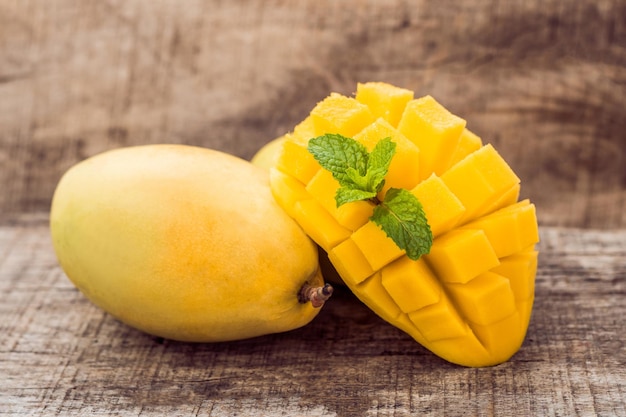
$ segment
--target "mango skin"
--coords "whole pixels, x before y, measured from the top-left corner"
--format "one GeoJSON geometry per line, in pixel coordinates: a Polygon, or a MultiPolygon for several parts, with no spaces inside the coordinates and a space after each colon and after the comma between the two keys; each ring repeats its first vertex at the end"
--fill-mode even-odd
{"type": "Polygon", "coordinates": [[[250,162],[254,165],[267,170],[276,165],[276,161],[282,149],[283,143],[287,140],[287,136],[282,136],[272,140],[260,148],[251,159],[250,162]]]}
{"type": "MultiPolygon", "coordinates": [[[[253,156],[250,161],[254,165],[259,167],[267,171],[271,168],[275,166],[278,157],[282,151],[282,147],[284,143],[288,138],[288,135],[283,135],[272,140],[260,148],[253,156]]],[[[325,281],[334,285],[335,286],[345,286],[345,283],[330,261],[326,252],[318,246],[316,244],[319,255],[319,261],[320,269],[325,281]]]]}
{"type": "Polygon", "coordinates": [[[179,341],[210,342],[236,340],[295,329],[309,323],[321,309],[298,301],[298,293],[304,284],[323,286],[323,279],[319,270],[317,247],[294,221],[276,203],[270,191],[267,172],[239,158],[209,149],[180,145],[149,145],[113,150],[94,156],[70,168],[61,179],[54,194],[50,217],[52,242],[59,262],[68,277],[88,299],[124,323],[150,334],[179,341]]]}

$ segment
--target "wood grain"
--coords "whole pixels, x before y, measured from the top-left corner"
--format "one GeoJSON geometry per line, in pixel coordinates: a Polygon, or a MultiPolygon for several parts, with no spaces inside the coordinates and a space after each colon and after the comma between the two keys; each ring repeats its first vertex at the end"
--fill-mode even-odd
{"type": "Polygon", "coordinates": [[[162,142],[185,143],[215,148],[249,158],[261,145],[292,128],[330,90],[351,95],[358,81],[382,80],[415,90],[418,95],[430,94],[467,120],[469,127],[498,148],[523,180],[522,195],[536,201],[542,225],[606,228],[626,227],[626,117],[626,0],[511,1],[507,0],[435,1],[382,0],[374,2],[308,0],[184,1],[58,0],[41,2],[0,0],[0,213],[47,211],[57,179],[74,163],[103,150],[130,145],[162,142]]]}
{"type": "Polygon", "coordinates": [[[207,344],[178,343],[147,336],[118,322],[92,304],[74,288],[58,266],[50,244],[45,216],[24,215],[0,227],[0,415],[129,416],[193,415],[210,416],[439,416],[626,416],[626,325],[626,231],[616,232],[542,227],[541,231],[540,260],[536,284],[536,302],[528,334],[522,349],[508,362],[492,368],[472,369],[452,365],[432,355],[403,333],[382,321],[344,289],[339,289],[312,324],[295,331],[231,343],[207,344]]]}

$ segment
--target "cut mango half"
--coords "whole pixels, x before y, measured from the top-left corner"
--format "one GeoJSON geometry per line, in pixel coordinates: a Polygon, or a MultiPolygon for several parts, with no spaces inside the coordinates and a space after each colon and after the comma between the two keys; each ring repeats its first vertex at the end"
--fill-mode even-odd
{"type": "Polygon", "coordinates": [[[464,366],[479,367],[495,365],[507,361],[519,350],[525,338],[531,315],[538,253],[534,248],[539,239],[535,206],[528,200],[519,201],[520,179],[491,144],[483,144],[481,138],[467,128],[466,121],[450,112],[431,96],[415,98],[413,92],[383,82],[359,84],[354,98],[333,93],[317,104],[308,117],[289,134],[270,174],[271,187],[277,201],[324,251],[343,280],[356,296],[383,319],[407,333],[423,346],[447,361],[464,366]],[[407,189],[416,196],[422,205],[434,238],[430,253],[412,261],[371,219],[374,203],[362,201],[348,203],[337,208],[334,197],[339,184],[328,171],[324,170],[307,150],[309,139],[334,132],[352,138],[371,150],[379,140],[389,137],[397,146],[379,198],[391,187],[407,189]]]}

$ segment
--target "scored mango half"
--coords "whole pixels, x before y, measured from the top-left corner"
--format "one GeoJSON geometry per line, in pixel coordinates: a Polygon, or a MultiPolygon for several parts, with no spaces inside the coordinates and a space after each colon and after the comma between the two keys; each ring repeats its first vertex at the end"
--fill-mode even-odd
{"type": "Polygon", "coordinates": [[[278,202],[325,252],[343,280],[355,295],[383,319],[407,333],[430,351],[452,363],[475,367],[489,366],[504,362],[518,351],[525,337],[531,315],[538,252],[534,249],[539,237],[535,206],[528,200],[519,201],[520,179],[492,146],[467,129],[465,120],[451,113],[431,96],[415,98],[412,91],[384,83],[372,82],[358,85],[355,98],[333,93],[317,104],[307,117],[289,133],[270,173],[272,191],[278,202]],[[334,197],[340,183],[314,159],[307,147],[309,139],[331,133],[340,134],[355,139],[371,151],[379,140],[389,137],[396,145],[396,152],[389,167],[379,199],[392,187],[408,189],[422,205],[434,238],[430,252],[416,260],[411,259],[370,218],[375,206],[371,201],[359,201],[337,206],[334,197]]]}

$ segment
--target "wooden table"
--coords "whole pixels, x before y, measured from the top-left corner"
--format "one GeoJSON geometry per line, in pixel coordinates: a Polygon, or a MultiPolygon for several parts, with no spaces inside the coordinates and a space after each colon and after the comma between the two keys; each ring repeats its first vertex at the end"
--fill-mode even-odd
{"type": "Polygon", "coordinates": [[[521,349],[509,362],[490,368],[472,369],[452,365],[431,354],[403,333],[379,319],[342,287],[310,325],[291,332],[229,343],[209,344],[178,343],[148,336],[123,325],[90,303],[74,288],[58,266],[51,247],[45,213],[4,220],[0,227],[0,415],[127,416],[193,415],[212,416],[411,416],[415,415],[592,416],[626,416],[626,324],[626,230],[618,232],[541,227],[540,259],[536,285],[536,303],[526,340],[521,349]]]}

